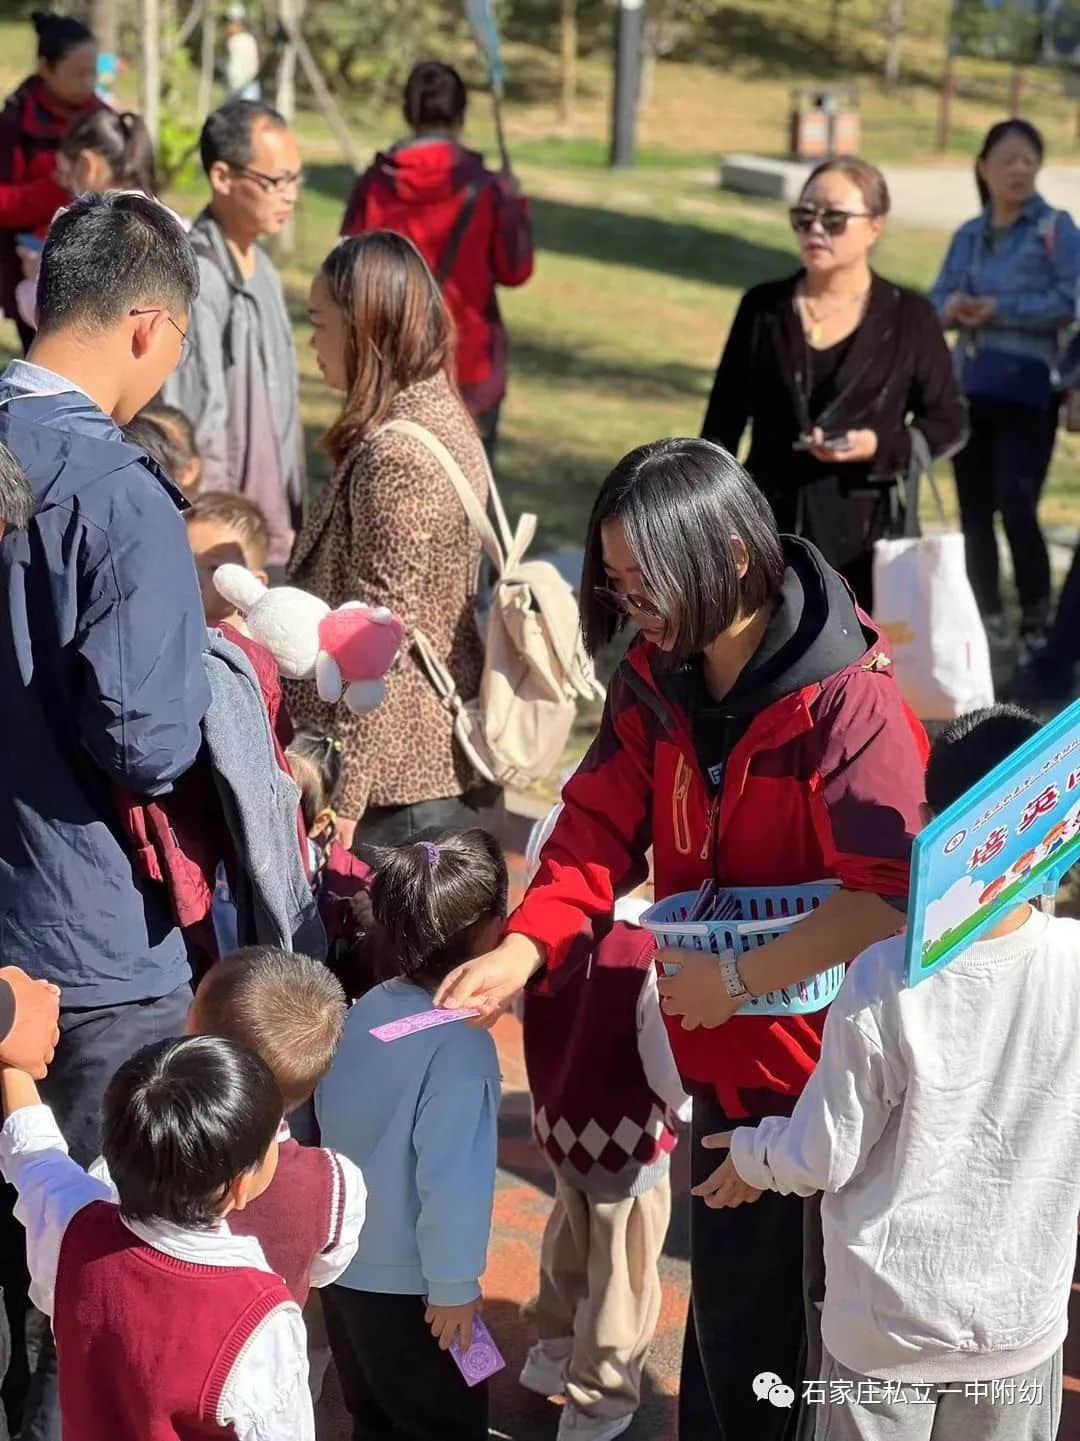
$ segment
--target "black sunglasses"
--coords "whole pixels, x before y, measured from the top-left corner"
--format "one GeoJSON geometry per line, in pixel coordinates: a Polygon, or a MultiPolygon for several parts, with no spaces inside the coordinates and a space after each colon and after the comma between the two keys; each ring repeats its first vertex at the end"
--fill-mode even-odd
{"type": "Polygon", "coordinates": [[[871,212],[852,212],[844,210],[800,204],[789,209],[789,218],[792,229],[801,234],[809,233],[819,221],[826,236],[838,236],[844,234],[850,220],[862,218],[875,218],[871,212]]]}

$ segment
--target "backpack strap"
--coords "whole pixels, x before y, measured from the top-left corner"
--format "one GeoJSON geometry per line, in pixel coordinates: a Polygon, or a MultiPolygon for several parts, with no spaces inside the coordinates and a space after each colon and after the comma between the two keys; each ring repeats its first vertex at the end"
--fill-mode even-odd
{"type": "Polygon", "coordinates": [[[493,478],[485,460],[491,497],[496,501],[496,515],[503,533],[500,539],[487,516],[482,505],[457,462],[446,447],[430,430],[413,421],[400,419],[386,422],[374,433],[396,432],[410,437],[426,448],[442,467],[453,487],[472,527],[478,534],[485,552],[500,576],[506,567],[506,555],[514,546],[501,504],[498,500],[493,478]]]}
{"type": "Polygon", "coordinates": [[[448,239],[435,274],[436,283],[442,290],[452,271],[465,233],[474,213],[479,198],[480,188],[479,182],[474,180],[467,187],[464,200],[448,239]]]}

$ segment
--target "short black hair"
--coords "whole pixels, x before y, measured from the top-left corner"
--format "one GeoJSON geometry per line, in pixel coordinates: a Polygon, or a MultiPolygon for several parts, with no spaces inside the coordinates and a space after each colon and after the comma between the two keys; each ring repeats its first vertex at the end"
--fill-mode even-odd
{"type": "Polygon", "coordinates": [[[164,429],[144,410],[133,417],[122,429],[125,440],[141,448],[165,473],[170,479],[174,479],[178,473],[174,450],[164,429]]]}
{"type": "Polygon", "coordinates": [[[642,572],[643,585],[665,621],[674,660],[684,660],[699,652],[738,619],[774,601],[782,585],[785,560],[773,513],[764,495],[736,459],[720,446],[706,440],[678,438],[657,441],[628,453],[608,475],[595,501],[587,530],[581,587],[582,632],[590,654],[595,655],[621,627],[626,617],[606,597],[609,586],[603,560],[602,525],[607,520],[621,520],[627,545],[642,572]],[[746,574],[740,578],[732,538],[739,537],[749,558],[746,574]]]}
{"type": "Polygon", "coordinates": [[[18,461],[4,445],[0,443],[0,528],[22,529],[28,525],[35,509],[34,497],[27,479],[18,461]]]}
{"type": "Polygon", "coordinates": [[[424,831],[413,842],[393,847],[364,846],[364,858],[374,868],[371,895],[373,916],[387,938],[398,975],[432,991],[454,967],[473,957],[479,928],[494,917],[505,918],[508,882],[505,860],[497,840],[485,830],[476,828],[460,832],[424,831]]]}
{"type": "Polygon", "coordinates": [[[925,782],[927,803],[935,816],[943,812],[1039,731],[1041,723],[1032,715],[1016,705],[999,704],[968,713],[949,724],[933,742],[927,766],[925,782]]]}
{"type": "Polygon", "coordinates": [[[438,61],[429,60],[415,64],[405,85],[403,109],[406,121],[413,130],[428,129],[450,129],[463,123],[467,104],[467,91],[461,76],[452,66],[438,61]]]}
{"type": "Polygon", "coordinates": [[[201,1033],[223,1036],[259,1055],[274,1075],[287,1112],[309,1099],[329,1069],[342,1034],[346,1016],[346,998],[339,980],[318,960],[268,947],[249,947],[224,956],[209,969],[199,985],[193,1009],[194,1022],[201,1033]]]}
{"type": "Polygon", "coordinates": [[[264,102],[245,100],[231,100],[207,117],[200,136],[200,158],[206,175],[217,161],[239,169],[249,165],[252,157],[252,138],[254,127],[259,120],[264,120],[276,129],[287,129],[287,120],[275,109],[264,102]]]}
{"type": "Polygon", "coordinates": [[[103,331],[121,321],[137,308],[159,307],[179,315],[186,314],[199,291],[199,274],[195,255],[180,222],[160,203],[143,195],[127,192],[82,195],[58,215],[51,225],[42,254],[37,288],[38,328],[42,335],[71,326],[103,331]]]}
{"type": "Polygon", "coordinates": [[[72,50],[94,41],[94,36],[87,26],[73,17],[46,11],[34,11],[30,17],[37,35],[37,57],[54,67],[72,50]]]}
{"type": "Polygon", "coordinates": [[[161,1219],[187,1228],[210,1229],[217,1221],[228,1186],[260,1165],[277,1133],[283,1114],[283,1100],[269,1066],[250,1050],[218,1036],[202,1035],[162,1041],[146,1046],[121,1065],[107,1086],[103,1114],[103,1153],[124,1215],[135,1220],[161,1219]]]}
{"type": "Polygon", "coordinates": [[[306,827],[310,831],[315,819],[326,807],[336,807],[342,783],[344,764],[344,750],[342,741],[335,736],[310,726],[298,726],[286,750],[286,756],[294,770],[294,776],[301,789],[301,807],[306,827]],[[293,763],[298,759],[304,764],[296,768],[293,763]]]}

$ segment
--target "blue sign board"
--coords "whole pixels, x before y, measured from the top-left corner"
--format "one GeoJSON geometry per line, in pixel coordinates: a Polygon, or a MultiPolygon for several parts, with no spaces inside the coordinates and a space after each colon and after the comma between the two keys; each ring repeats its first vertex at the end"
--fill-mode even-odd
{"type": "Polygon", "coordinates": [[[1004,912],[1039,894],[1054,894],[1064,873],[1080,858],[1080,704],[1078,700],[921,832],[914,842],[906,953],[906,978],[912,986],[932,974],[999,920],[1004,912]]]}

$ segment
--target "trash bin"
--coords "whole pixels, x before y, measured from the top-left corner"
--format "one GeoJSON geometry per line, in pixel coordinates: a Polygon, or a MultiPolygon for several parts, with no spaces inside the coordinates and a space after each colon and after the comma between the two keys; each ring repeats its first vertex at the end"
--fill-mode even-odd
{"type": "Polygon", "coordinates": [[[858,91],[856,86],[839,86],[819,89],[799,88],[793,91],[790,118],[789,150],[793,158],[811,160],[857,154],[860,148],[861,134],[858,91]]]}

